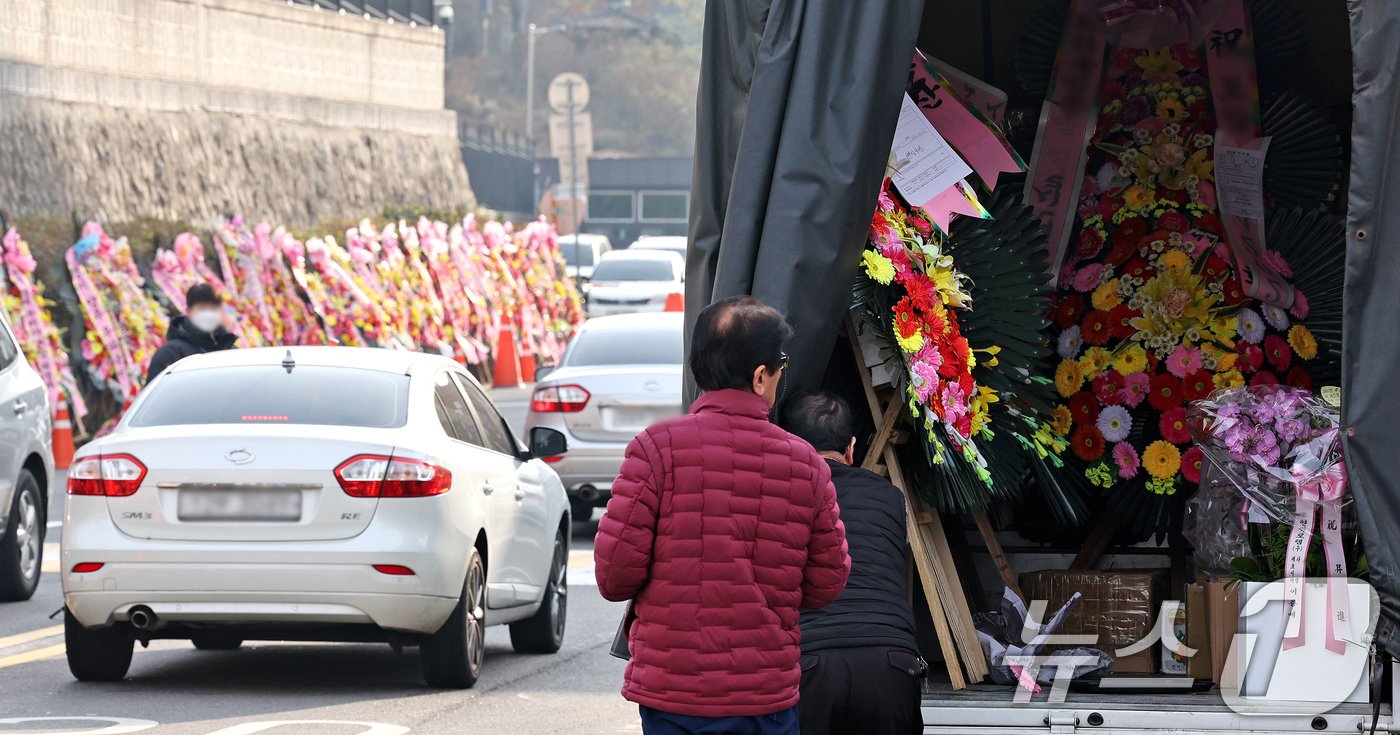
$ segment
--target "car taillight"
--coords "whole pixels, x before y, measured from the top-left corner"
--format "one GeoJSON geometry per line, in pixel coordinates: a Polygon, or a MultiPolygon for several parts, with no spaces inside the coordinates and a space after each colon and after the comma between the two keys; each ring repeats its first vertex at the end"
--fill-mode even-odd
{"type": "Polygon", "coordinates": [[[586,406],[591,396],[585,389],[576,385],[563,385],[561,386],[550,386],[538,388],[533,395],[531,405],[531,411],[543,413],[569,413],[582,411],[586,406]]]}
{"type": "Polygon", "coordinates": [[[374,455],[359,455],[349,458],[335,469],[334,473],[345,494],[355,497],[399,498],[408,497],[426,497],[446,493],[451,487],[451,472],[443,468],[421,460],[374,455]]]}
{"type": "Polygon", "coordinates": [[[75,564],[72,570],[72,573],[81,574],[90,573],[101,570],[105,563],[91,562],[80,562],[82,563],[75,564]]]}
{"type": "Polygon", "coordinates": [[[115,497],[125,497],[136,493],[147,472],[146,467],[133,456],[126,454],[110,454],[85,458],[73,464],[68,475],[67,486],[68,494],[115,497]]]}

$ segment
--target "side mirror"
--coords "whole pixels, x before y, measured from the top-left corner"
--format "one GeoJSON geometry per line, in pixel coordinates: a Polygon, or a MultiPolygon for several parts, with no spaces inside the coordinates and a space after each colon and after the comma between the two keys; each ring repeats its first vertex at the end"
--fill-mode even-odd
{"type": "Polygon", "coordinates": [[[530,455],[534,458],[547,458],[563,455],[568,452],[567,440],[564,434],[554,429],[543,427],[536,427],[531,430],[530,437],[530,455]]]}
{"type": "Polygon", "coordinates": [[[535,379],[537,382],[544,379],[556,369],[556,367],[552,365],[541,365],[536,368],[535,379]]]}

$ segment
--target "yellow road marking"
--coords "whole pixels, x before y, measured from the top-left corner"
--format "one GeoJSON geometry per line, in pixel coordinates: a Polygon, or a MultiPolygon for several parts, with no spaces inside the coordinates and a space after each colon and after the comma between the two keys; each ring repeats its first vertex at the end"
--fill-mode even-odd
{"type": "Polygon", "coordinates": [[[63,626],[57,625],[49,627],[26,632],[0,638],[0,650],[63,633],[63,626]]]}
{"type": "Polygon", "coordinates": [[[50,574],[55,574],[61,572],[61,564],[60,545],[56,543],[46,543],[43,547],[43,562],[41,566],[41,573],[50,574]]]}
{"type": "Polygon", "coordinates": [[[588,566],[592,565],[594,555],[592,550],[585,551],[574,551],[570,553],[568,564],[569,568],[578,568],[584,566],[588,566]]]}
{"type": "Polygon", "coordinates": [[[64,644],[58,644],[6,657],[0,657],[0,669],[6,668],[63,655],[66,650],[64,644]]]}

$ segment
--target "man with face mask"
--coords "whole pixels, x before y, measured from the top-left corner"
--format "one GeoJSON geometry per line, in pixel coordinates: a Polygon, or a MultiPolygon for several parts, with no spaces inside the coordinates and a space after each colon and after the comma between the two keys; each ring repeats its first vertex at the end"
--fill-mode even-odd
{"type": "Polygon", "coordinates": [[[150,362],[147,375],[147,383],[153,380],[168,367],[181,359],[194,355],[234,348],[237,337],[223,328],[224,310],[221,298],[209,284],[196,284],[186,291],[186,315],[174,317],[166,334],[167,342],[155,353],[150,362]]]}

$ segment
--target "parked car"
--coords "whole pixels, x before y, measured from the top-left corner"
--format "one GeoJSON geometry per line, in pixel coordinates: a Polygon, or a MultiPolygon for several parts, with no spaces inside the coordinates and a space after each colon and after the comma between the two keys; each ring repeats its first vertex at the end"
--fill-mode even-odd
{"type": "Polygon", "coordinates": [[[677,253],[684,260],[687,256],[690,241],[684,236],[644,236],[633,242],[628,250],[658,250],[677,253]]]}
{"type": "Polygon", "coordinates": [[[593,271],[592,279],[586,291],[588,317],[592,317],[651,311],[663,311],[670,294],[683,292],[684,260],[673,253],[655,250],[625,250],[611,252],[603,257],[593,271]]]}
{"type": "Polygon", "coordinates": [[[565,260],[567,273],[577,281],[585,282],[591,279],[593,270],[599,259],[613,249],[610,239],[604,235],[592,234],[563,235],[559,239],[559,249],[565,260]]]}
{"type": "Polygon", "coordinates": [[[522,446],[476,381],[449,358],[409,352],[337,347],[297,347],[227,351],[185,358],[148,385],[112,433],[81,448],[70,471],[62,555],[67,659],[76,679],[112,681],[126,676],[134,642],[160,638],[189,639],[200,649],[233,649],[248,639],[374,641],[420,647],[423,676],[434,687],[471,687],[482,669],[485,625],[509,624],[512,646],[520,652],[553,653],[561,647],[565,627],[569,506],[560,480],[543,460],[566,451],[563,434],[543,428],[531,432],[531,447],[522,446]]]}
{"type": "Polygon", "coordinates": [[[549,459],[568,493],[574,520],[588,520],[594,507],[606,504],[623,458],[625,447],[637,433],[656,421],[682,413],[683,342],[681,313],[662,313],[604,317],[587,321],[570,343],[558,366],[539,375],[526,423],[527,429],[548,428],[563,432],[571,449],[567,455],[549,459]]]}
{"type": "Polygon", "coordinates": [[[32,597],[39,582],[47,517],[49,480],[53,475],[51,412],[46,388],[39,376],[27,362],[9,325],[0,315],[0,602],[26,600],[32,597]]]}

